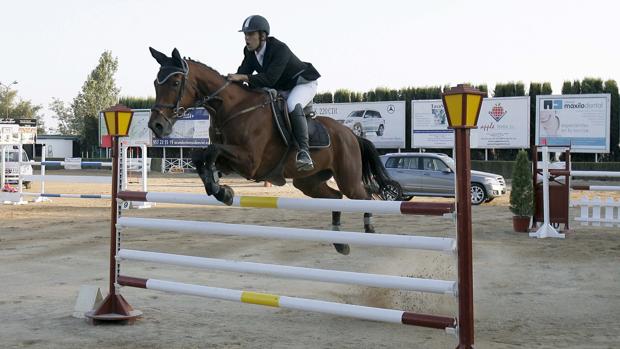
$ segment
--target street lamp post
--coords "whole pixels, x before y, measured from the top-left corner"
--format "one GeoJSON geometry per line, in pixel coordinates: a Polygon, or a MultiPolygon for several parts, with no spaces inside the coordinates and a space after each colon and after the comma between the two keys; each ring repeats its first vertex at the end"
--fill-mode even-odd
{"type": "Polygon", "coordinates": [[[9,111],[8,94],[9,90],[10,92],[10,87],[13,85],[15,85],[19,83],[16,81],[14,81],[8,84],[8,85],[1,82],[0,81],[0,86],[4,87],[5,88],[6,102],[6,118],[10,117],[9,116],[9,111]]]}
{"type": "Polygon", "coordinates": [[[470,129],[476,127],[484,93],[467,85],[460,84],[441,95],[444,107],[448,117],[449,127],[455,130],[456,189],[457,225],[458,281],[458,326],[459,344],[457,349],[469,349],[474,348],[474,322],[473,299],[473,265],[472,242],[471,191],[470,129]]]}
{"type": "Polygon", "coordinates": [[[118,232],[116,226],[119,214],[119,205],[117,202],[117,198],[119,183],[119,160],[120,156],[119,137],[127,136],[133,115],[133,111],[125,106],[120,104],[103,111],[107,130],[112,139],[112,158],[113,162],[111,206],[111,228],[109,270],[109,292],[107,296],[98,308],[85,314],[86,318],[90,320],[93,324],[103,321],[108,322],[132,322],[143,314],[141,311],[135,310],[130,305],[118,291],[117,286],[117,279],[119,272],[119,267],[116,257],[118,251],[120,247],[119,244],[118,232]]]}

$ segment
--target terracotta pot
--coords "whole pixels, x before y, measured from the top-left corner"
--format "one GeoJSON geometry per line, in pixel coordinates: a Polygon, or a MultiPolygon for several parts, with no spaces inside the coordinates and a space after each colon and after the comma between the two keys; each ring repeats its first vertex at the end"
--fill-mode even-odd
{"type": "Polygon", "coordinates": [[[528,216],[513,216],[513,228],[515,232],[520,232],[527,233],[529,230],[530,221],[530,217],[528,216]]]}

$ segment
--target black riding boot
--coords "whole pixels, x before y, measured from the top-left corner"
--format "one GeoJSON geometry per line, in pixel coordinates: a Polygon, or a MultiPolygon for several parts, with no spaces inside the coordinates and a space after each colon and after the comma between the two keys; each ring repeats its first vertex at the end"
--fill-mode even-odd
{"type": "Polygon", "coordinates": [[[309,141],[307,121],[302,108],[301,104],[297,104],[294,109],[290,113],[291,121],[293,133],[298,144],[299,149],[296,158],[296,166],[298,171],[311,171],[314,167],[313,162],[310,156],[308,143],[309,141]]]}

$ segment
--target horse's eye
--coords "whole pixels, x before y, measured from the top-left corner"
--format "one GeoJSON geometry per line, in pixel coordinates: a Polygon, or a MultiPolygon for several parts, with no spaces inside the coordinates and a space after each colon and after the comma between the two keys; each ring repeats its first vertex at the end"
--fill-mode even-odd
{"type": "Polygon", "coordinates": [[[176,87],[180,85],[180,82],[178,81],[174,81],[173,85],[176,87]]]}

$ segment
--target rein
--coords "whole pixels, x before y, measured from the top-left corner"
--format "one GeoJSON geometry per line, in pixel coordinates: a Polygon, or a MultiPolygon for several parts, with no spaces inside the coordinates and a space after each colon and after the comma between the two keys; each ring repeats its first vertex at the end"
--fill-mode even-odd
{"type": "MultiPolygon", "coordinates": [[[[187,110],[179,105],[183,97],[185,86],[189,72],[189,66],[184,58],[183,60],[183,67],[178,70],[171,73],[161,80],[157,79],[157,84],[160,85],[164,84],[171,75],[182,74],[182,77],[176,101],[174,104],[166,104],[156,103],[150,110],[161,113],[161,108],[172,109],[173,113],[172,118],[178,118],[184,115],[187,110]]],[[[194,104],[195,107],[201,106],[206,108],[211,111],[216,115],[218,111],[208,104],[211,100],[223,100],[218,95],[233,82],[227,80],[224,84],[215,91],[207,96],[196,100],[194,104]]],[[[246,108],[231,115],[222,122],[217,129],[222,129],[234,119],[244,114],[266,106],[273,102],[273,99],[270,94],[270,97],[262,103],[246,108]]],[[[163,117],[167,122],[171,123],[167,117],[163,117]]]]}

